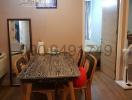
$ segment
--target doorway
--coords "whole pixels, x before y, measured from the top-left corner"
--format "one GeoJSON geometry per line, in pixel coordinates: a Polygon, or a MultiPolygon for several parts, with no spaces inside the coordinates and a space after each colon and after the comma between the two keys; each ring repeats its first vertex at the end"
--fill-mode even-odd
{"type": "Polygon", "coordinates": [[[115,79],[116,73],[116,60],[117,42],[117,35],[118,17],[118,0],[85,0],[83,1],[84,7],[84,44],[84,51],[86,52],[98,53],[102,54],[99,56],[100,62],[100,67],[101,71],[105,73],[108,76],[113,79],[115,79]]]}

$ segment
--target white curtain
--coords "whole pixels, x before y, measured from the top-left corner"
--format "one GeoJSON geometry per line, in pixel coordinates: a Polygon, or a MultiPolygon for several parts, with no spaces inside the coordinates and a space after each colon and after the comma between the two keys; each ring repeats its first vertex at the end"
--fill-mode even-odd
{"type": "Polygon", "coordinates": [[[91,1],[85,1],[85,40],[89,40],[91,35],[91,3],[92,5],[91,1]]]}

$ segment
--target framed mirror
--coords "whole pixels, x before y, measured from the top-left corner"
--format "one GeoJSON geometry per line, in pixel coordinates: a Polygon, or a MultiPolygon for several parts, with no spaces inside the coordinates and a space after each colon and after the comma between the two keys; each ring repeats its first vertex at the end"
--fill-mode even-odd
{"type": "Polygon", "coordinates": [[[21,72],[22,69],[26,67],[26,65],[28,62],[30,58],[30,56],[29,55],[32,50],[31,33],[31,20],[29,19],[7,19],[8,36],[9,44],[9,50],[10,66],[10,79],[11,85],[20,85],[20,81],[17,79],[17,75],[21,72]]]}

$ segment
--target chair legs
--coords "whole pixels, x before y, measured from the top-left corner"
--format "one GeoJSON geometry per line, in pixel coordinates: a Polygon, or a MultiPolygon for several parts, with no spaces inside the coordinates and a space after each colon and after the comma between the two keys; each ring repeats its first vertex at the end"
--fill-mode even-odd
{"type": "Polygon", "coordinates": [[[32,89],[32,84],[26,84],[22,83],[21,87],[23,91],[23,100],[30,100],[31,93],[32,89]]]}
{"type": "Polygon", "coordinates": [[[88,100],[88,90],[85,90],[85,100],[88,100]]]}
{"type": "Polygon", "coordinates": [[[34,91],[36,90],[32,91],[35,93],[39,93],[44,94],[46,95],[48,100],[55,100],[55,92],[51,90],[51,91],[49,90],[45,91],[47,90],[42,90],[34,91]]]}
{"type": "Polygon", "coordinates": [[[92,100],[91,91],[91,86],[88,86],[86,90],[85,88],[85,100],[92,100]]]}
{"type": "Polygon", "coordinates": [[[69,91],[67,86],[64,86],[64,88],[62,96],[62,100],[67,100],[67,96],[69,91]]]}
{"type": "Polygon", "coordinates": [[[75,94],[73,84],[73,82],[71,81],[68,82],[69,87],[69,91],[71,99],[71,100],[75,100],[75,94]]]}
{"type": "Polygon", "coordinates": [[[88,95],[89,98],[87,99],[92,100],[91,91],[91,87],[89,87],[88,94],[88,95]]]}
{"type": "Polygon", "coordinates": [[[55,100],[55,94],[53,93],[48,92],[50,93],[46,93],[48,100],[55,100]]]}
{"type": "MultiPolygon", "coordinates": [[[[90,88],[84,89],[84,92],[81,92],[85,94],[84,97],[85,95],[85,100],[92,100],[91,93],[91,88],[89,87],[90,88]]],[[[67,98],[69,91],[67,90],[65,90],[63,91],[62,100],[67,100],[67,98]]],[[[76,99],[77,100],[78,97],[76,93],[75,97],[76,99]]],[[[76,91],[78,91],[77,89],[76,91]]]]}

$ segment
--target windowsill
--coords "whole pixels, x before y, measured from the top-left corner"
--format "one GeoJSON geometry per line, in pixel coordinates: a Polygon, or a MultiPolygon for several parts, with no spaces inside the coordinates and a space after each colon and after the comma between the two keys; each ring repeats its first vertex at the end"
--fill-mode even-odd
{"type": "Polygon", "coordinates": [[[95,48],[91,49],[91,47],[84,47],[84,51],[87,52],[100,52],[100,48],[99,50],[95,48]]]}
{"type": "Polygon", "coordinates": [[[84,49],[85,52],[100,52],[101,51],[100,48],[100,44],[98,44],[90,40],[85,40],[85,44],[84,49]]]}

